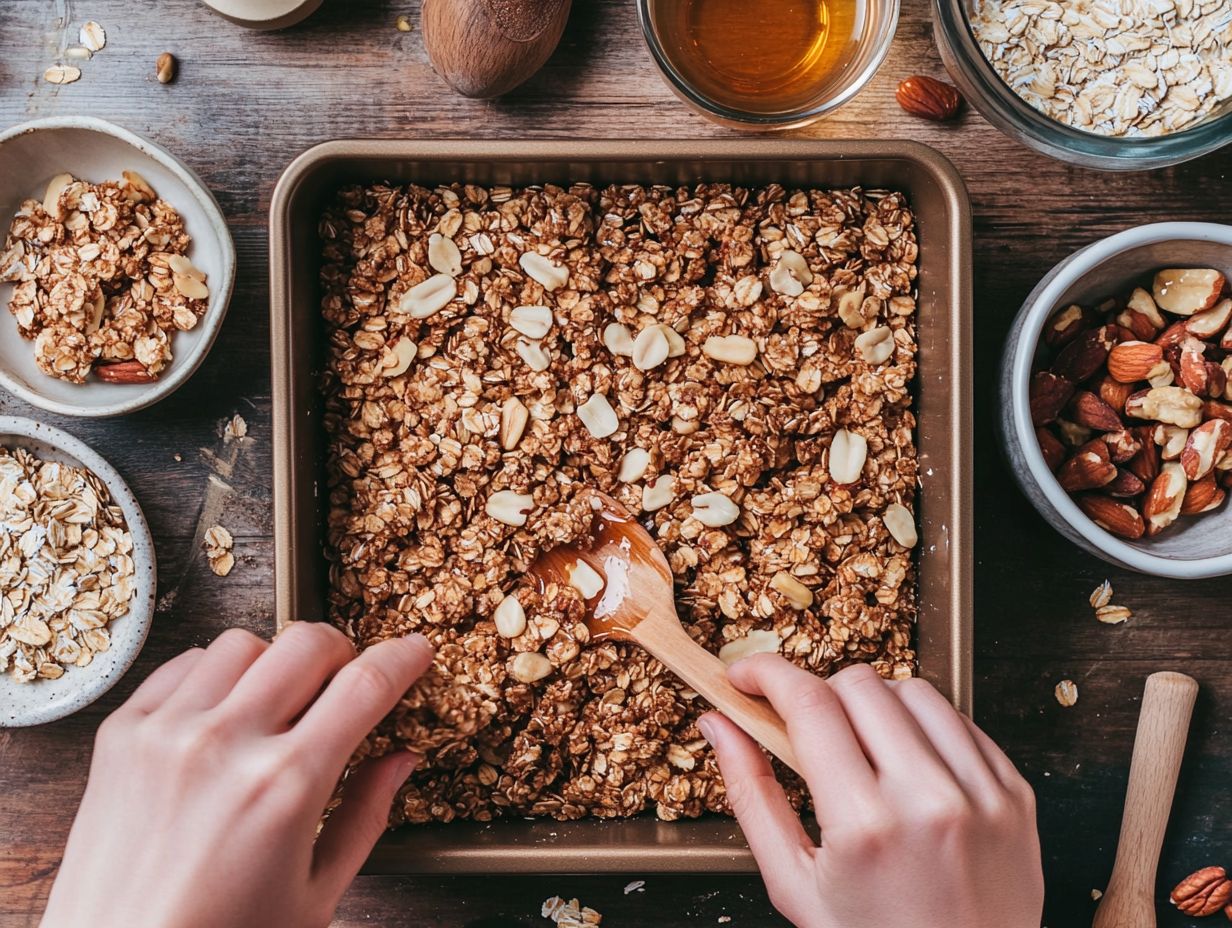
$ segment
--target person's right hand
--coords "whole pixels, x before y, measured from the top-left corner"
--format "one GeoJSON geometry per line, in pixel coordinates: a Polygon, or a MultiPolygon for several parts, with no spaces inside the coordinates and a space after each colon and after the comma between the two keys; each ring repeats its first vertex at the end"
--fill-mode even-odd
{"type": "Polygon", "coordinates": [[[1043,881],[1033,791],[997,745],[923,680],[883,681],[868,665],[851,666],[825,681],[774,655],[758,655],[735,663],[728,672],[734,684],[750,694],[765,696],[784,720],[811,793],[822,836],[820,848],[806,833],[759,747],[727,718],[712,712],[701,719],[701,730],[716,750],[730,803],[760,867],[774,906],[801,928],[1039,928],[1043,901],[1043,881]]]}

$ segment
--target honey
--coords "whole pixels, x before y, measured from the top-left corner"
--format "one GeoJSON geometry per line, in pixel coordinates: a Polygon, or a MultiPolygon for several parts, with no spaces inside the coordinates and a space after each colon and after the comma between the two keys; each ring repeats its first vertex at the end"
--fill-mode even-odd
{"type": "Polygon", "coordinates": [[[863,0],[652,0],[648,8],[658,43],[683,81],[712,103],[732,110],[769,115],[802,110],[811,106],[855,58],[863,0]]]}

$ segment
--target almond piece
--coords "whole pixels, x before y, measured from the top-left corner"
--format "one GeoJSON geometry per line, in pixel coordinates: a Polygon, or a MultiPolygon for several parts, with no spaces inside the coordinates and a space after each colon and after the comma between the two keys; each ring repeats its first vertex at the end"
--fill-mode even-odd
{"type": "Polygon", "coordinates": [[[512,677],[519,682],[529,684],[545,678],[553,672],[553,665],[547,657],[537,652],[521,652],[514,656],[509,665],[509,672],[512,677]]]}
{"type": "Polygon", "coordinates": [[[828,467],[832,482],[841,485],[854,484],[859,480],[867,458],[867,441],[864,436],[840,428],[835,434],[830,444],[828,467]]]}
{"type": "Polygon", "coordinates": [[[1056,351],[1066,346],[1084,331],[1089,330],[1098,322],[1093,312],[1075,303],[1052,316],[1045,325],[1043,335],[1046,345],[1056,351]]]}
{"type": "Polygon", "coordinates": [[[887,326],[880,326],[863,333],[857,337],[854,344],[856,355],[867,363],[874,366],[880,365],[891,358],[894,352],[896,344],[892,330],[887,326]]]}
{"type": "Polygon", "coordinates": [[[449,304],[457,295],[457,285],[454,279],[448,275],[438,273],[417,284],[401,295],[393,309],[397,312],[418,319],[429,318],[449,304]]]}
{"type": "Polygon", "coordinates": [[[1165,462],[1162,466],[1159,474],[1151,484],[1143,504],[1143,515],[1148,536],[1158,535],[1178,519],[1188,483],[1181,465],[1177,462],[1165,462]]]}
{"type": "Polygon", "coordinates": [[[1041,371],[1033,375],[1029,388],[1029,398],[1032,423],[1037,427],[1054,422],[1074,394],[1074,386],[1072,382],[1049,371],[1041,371]]]}
{"type": "Polygon", "coordinates": [[[1211,473],[1201,479],[1190,483],[1185,493],[1180,512],[1183,516],[1196,515],[1214,509],[1221,505],[1226,495],[1217,485],[1215,475],[1211,473]]]}
{"type": "Polygon", "coordinates": [[[740,517],[740,507],[725,494],[715,491],[694,496],[691,501],[692,516],[704,525],[711,527],[721,527],[734,523],[740,517]]]}
{"type": "Polygon", "coordinates": [[[1125,324],[1136,332],[1141,330],[1150,334],[1141,334],[1137,336],[1143,340],[1151,340],[1167,326],[1167,322],[1160,312],[1151,294],[1140,286],[1134,290],[1127,302],[1126,309],[1123,315],[1127,315],[1133,321],[1125,324]]]}
{"type": "Polygon", "coordinates": [[[507,639],[516,638],[526,630],[527,624],[525,611],[517,597],[511,594],[504,597],[493,612],[493,619],[498,635],[507,639]]]}
{"type": "Polygon", "coordinates": [[[1163,360],[1163,348],[1156,344],[1142,341],[1129,341],[1118,344],[1111,349],[1107,357],[1108,373],[1113,380],[1123,384],[1132,384],[1145,379],[1153,368],[1163,360]]]}
{"type": "Polygon", "coordinates": [[[1145,532],[1145,524],[1142,516],[1134,507],[1106,496],[1096,494],[1080,496],[1076,501],[1079,507],[1095,524],[1114,535],[1131,540],[1140,539],[1145,532]]]}
{"type": "Polygon", "coordinates": [[[1058,354],[1051,367],[1052,372],[1074,383],[1081,383],[1098,373],[1108,359],[1110,351],[1118,342],[1115,326],[1104,326],[1084,333],[1067,346],[1058,354]]]}
{"type": "Polygon", "coordinates": [[[1120,429],[1103,434],[1102,439],[1108,447],[1112,463],[1123,464],[1131,460],[1141,449],[1141,442],[1132,430],[1126,429],[1120,429]]]}
{"type": "Polygon", "coordinates": [[[547,291],[553,291],[565,286],[569,279],[569,269],[555,264],[548,258],[535,252],[529,252],[522,255],[519,260],[519,264],[526,274],[543,286],[547,291]]]}
{"type": "Polygon", "coordinates": [[[521,527],[525,525],[530,511],[533,507],[533,497],[529,494],[521,494],[511,490],[502,490],[494,493],[490,496],[485,505],[485,511],[490,517],[504,524],[515,527],[521,527]]]}
{"type": "Polygon", "coordinates": [[[1077,448],[1092,440],[1091,430],[1064,419],[1057,419],[1055,424],[1060,437],[1065,444],[1071,448],[1077,448]]]}
{"type": "Polygon", "coordinates": [[[739,660],[757,653],[776,653],[779,649],[781,641],[777,633],[771,630],[751,630],[745,637],[728,642],[721,647],[718,656],[724,664],[730,665],[739,660]]]}
{"type": "Polygon", "coordinates": [[[131,360],[112,363],[104,363],[95,364],[92,370],[94,374],[99,380],[110,383],[123,384],[147,384],[152,383],[156,380],[139,361],[131,360]]]}
{"type": "Polygon", "coordinates": [[[1184,324],[1187,331],[1200,338],[1209,340],[1217,336],[1227,328],[1232,317],[1232,298],[1226,298],[1221,300],[1209,309],[1191,316],[1184,324]]]}
{"type": "Polygon", "coordinates": [[[519,333],[533,340],[539,340],[545,337],[551,329],[554,321],[552,310],[548,306],[538,305],[522,305],[513,308],[510,314],[510,326],[519,333]]]}
{"type": "Polygon", "coordinates": [[[1057,478],[1062,488],[1071,493],[1094,489],[1107,485],[1117,477],[1117,468],[1111,461],[1107,445],[1103,441],[1096,439],[1081,447],[1071,459],[1063,464],[1057,473],[1057,478]]]}
{"type": "Polygon", "coordinates": [[[1158,336],[1152,342],[1164,349],[1178,345],[1192,336],[1187,327],[1184,320],[1171,324],[1158,336]]]}
{"type": "Polygon", "coordinates": [[[1213,307],[1218,300],[1226,283],[1225,275],[1214,269],[1187,269],[1165,269],[1156,273],[1153,283],[1153,295],[1157,305],[1163,310],[1177,315],[1190,316],[1213,307]]]}
{"type": "Polygon", "coordinates": [[[1110,376],[1106,376],[1100,380],[1098,391],[1100,397],[1119,415],[1123,414],[1126,400],[1134,391],[1133,385],[1119,382],[1110,376]]]}
{"type": "Polygon", "coordinates": [[[1232,445],[1232,423],[1218,418],[1204,423],[1190,432],[1179,456],[1182,467],[1187,478],[1191,480],[1199,480],[1209,474],[1215,464],[1232,445]]]}
{"type": "Polygon", "coordinates": [[[1072,420],[1083,426],[1102,432],[1118,431],[1124,427],[1118,414],[1097,395],[1088,391],[1078,391],[1070,403],[1070,413],[1072,420]]]}
{"type": "Polygon", "coordinates": [[[438,233],[434,233],[429,237],[428,252],[428,262],[433,269],[439,272],[455,278],[461,274],[463,269],[461,253],[456,243],[450,238],[438,233]]]}
{"type": "Polygon", "coordinates": [[[1152,432],[1152,438],[1156,445],[1160,447],[1161,459],[1166,461],[1179,459],[1189,437],[1189,430],[1169,425],[1157,425],[1152,432]]]}
{"type": "Polygon", "coordinates": [[[1036,429],[1036,435],[1044,460],[1050,471],[1055,472],[1064,462],[1068,453],[1061,441],[1049,430],[1042,428],[1036,429]]]}
{"type": "Polygon", "coordinates": [[[813,603],[815,597],[812,591],[795,577],[787,571],[778,571],[770,581],[770,587],[784,596],[792,607],[798,610],[808,609],[813,603]]]}
{"type": "Polygon", "coordinates": [[[1150,483],[1158,475],[1161,462],[1158,449],[1152,438],[1153,426],[1142,426],[1132,430],[1141,446],[1140,451],[1127,463],[1127,468],[1145,483],[1150,483]]]}
{"type": "Polygon", "coordinates": [[[892,503],[886,509],[883,515],[883,523],[893,539],[899,544],[907,548],[914,548],[918,542],[918,533],[914,517],[909,509],[899,503],[892,503]]]}
{"type": "Polygon", "coordinates": [[[1104,487],[1104,492],[1113,497],[1120,498],[1130,498],[1138,496],[1146,490],[1146,484],[1130,471],[1118,468],[1117,478],[1104,487]]]}
{"type": "MultiPolygon", "coordinates": [[[[747,366],[756,360],[758,352],[756,343],[748,337],[737,335],[709,336],[703,344],[702,352],[708,357],[719,362],[741,366],[747,366]]],[[[857,337],[857,348],[860,341],[857,337]]]]}
{"type": "Polygon", "coordinates": [[[1181,385],[1197,396],[1206,396],[1210,385],[1203,345],[1199,342],[1195,344],[1186,344],[1181,348],[1178,379],[1181,385]]]}
{"type": "Polygon", "coordinates": [[[1207,400],[1203,406],[1203,418],[1208,419],[1220,419],[1232,422],[1232,405],[1222,402],[1214,400],[1207,400]]]}
{"type": "Polygon", "coordinates": [[[510,451],[516,448],[522,437],[529,420],[529,411],[519,398],[510,396],[502,405],[498,437],[502,450],[510,451]]]}

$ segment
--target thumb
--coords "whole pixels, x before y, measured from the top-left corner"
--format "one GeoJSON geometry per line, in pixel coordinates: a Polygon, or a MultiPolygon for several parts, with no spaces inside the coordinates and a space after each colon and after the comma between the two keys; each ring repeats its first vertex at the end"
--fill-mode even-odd
{"type": "Polygon", "coordinates": [[[325,892],[336,902],[344,894],[388,824],[389,811],[398,790],[422,760],[421,756],[410,752],[401,751],[378,758],[367,760],[346,781],[343,787],[341,803],[330,816],[322,830],[315,847],[314,874],[325,892]]]}

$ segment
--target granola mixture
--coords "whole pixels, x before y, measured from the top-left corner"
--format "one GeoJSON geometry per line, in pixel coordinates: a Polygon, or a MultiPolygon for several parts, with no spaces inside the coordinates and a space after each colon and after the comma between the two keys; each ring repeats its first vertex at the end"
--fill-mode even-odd
{"type": "Polygon", "coordinates": [[[1232,8],[1226,0],[976,0],[971,26],[982,52],[1003,80],[1028,104],[1051,118],[1078,129],[1109,136],[1152,137],[1179,131],[1197,124],[1232,100],[1232,8]]]}
{"type": "Polygon", "coordinates": [[[112,502],[106,486],[90,471],[38,458],[26,451],[0,448],[0,673],[7,672],[19,682],[62,678],[67,668],[88,666],[96,655],[110,648],[109,623],[126,615],[135,590],[132,541],[119,507],[112,502]]]}
{"type": "Polygon", "coordinates": [[[205,275],[185,257],[191,241],[175,208],[164,202],[139,174],[125,171],[122,180],[92,184],[61,173],[50,182],[43,201],[25,200],[12,222],[0,261],[0,281],[15,284],[9,305],[23,337],[34,340],[35,361],[44,373],[74,383],[83,383],[91,373],[103,381],[119,383],[150,383],[171,363],[173,334],[194,328],[207,309],[209,293],[205,275]]]}
{"type": "Polygon", "coordinates": [[[702,700],[633,645],[589,641],[581,594],[571,586],[538,588],[523,575],[539,552],[589,536],[593,488],[611,495],[642,518],[670,560],[681,620],[697,640],[715,652],[756,635],[802,666],[824,675],[858,660],[891,678],[913,673],[915,426],[909,389],[914,373],[917,247],[913,216],[902,194],[883,191],[656,187],[424,188],[379,186],[344,188],[321,220],[323,311],[330,334],[326,369],[331,617],[360,646],[416,630],[438,647],[438,663],[359,753],[378,754],[403,746],[428,755],[394,809],[394,822],[524,815],[621,817],[652,808],[664,820],[728,809],[715,761],[696,726],[702,700]]]}

